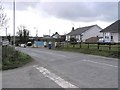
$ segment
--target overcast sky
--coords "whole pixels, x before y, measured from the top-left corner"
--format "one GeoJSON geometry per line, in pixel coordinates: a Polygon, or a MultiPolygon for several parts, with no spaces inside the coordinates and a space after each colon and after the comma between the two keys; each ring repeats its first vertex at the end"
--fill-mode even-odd
{"type": "MultiPolygon", "coordinates": [[[[105,2],[89,2],[86,0],[84,1],[86,2],[75,1],[77,2],[61,1],[63,2],[49,1],[43,2],[43,0],[42,0],[38,2],[16,2],[16,32],[18,31],[17,27],[21,25],[25,25],[28,30],[30,30],[30,34],[33,36],[37,35],[36,34],[36,30],[38,30],[38,36],[43,36],[43,34],[48,35],[50,30],[50,33],[51,35],[56,32],[63,35],[63,34],[68,33],[70,32],[72,27],[74,26],[75,28],[93,25],[96,24],[102,28],[104,28],[106,27],[117,20],[118,18],[118,2],[113,2],[109,1],[105,2]]],[[[9,32],[12,36],[13,34],[13,6],[12,2],[4,2],[3,5],[5,9],[5,13],[6,13],[8,18],[10,18],[9,23],[8,34],[9,32]]],[[[3,35],[5,32],[6,31],[3,31],[3,35]]]]}

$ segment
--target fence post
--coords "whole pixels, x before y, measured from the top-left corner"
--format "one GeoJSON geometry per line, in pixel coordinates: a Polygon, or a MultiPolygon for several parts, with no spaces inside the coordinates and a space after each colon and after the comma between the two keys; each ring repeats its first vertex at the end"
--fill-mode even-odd
{"type": "Polygon", "coordinates": [[[73,49],[75,47],[74,43],[72,43],[73,45],[73,49]]]}
{"type": "Polygon", "coordinates": [[[89,42],[88,44],[88,50],[89,48],[89,42]]]}
{"type": "Polygon", "coordinates": [[[99,47],[100,43],[98,43],[98,47],[97,47],[99,51],[99,47]]]}
{"type": "Polygon", "coordinates": [[[80,41],[79,46],[81,49],[81,43],[80,41]]]}
{"type": "Polygon", "coordinates": [[[111,43],[109,43],[109,50],[111,50],[111,43]]]}
{"type": "Polygon", "coordinates": [[[68,47],[68,40],[67,42],[67,49],[68,47]]]}

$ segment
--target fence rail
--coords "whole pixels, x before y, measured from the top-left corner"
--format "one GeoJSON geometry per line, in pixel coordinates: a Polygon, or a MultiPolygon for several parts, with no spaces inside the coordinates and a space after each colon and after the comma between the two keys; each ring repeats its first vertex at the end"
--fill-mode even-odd
{"type": "Polygon", "coordinates": [[[70,48],[74,48],[83,49],[81,48],[86,49],[84,48],[89,49],[105,50],[109,50],[118,51],[120,50],[120,43],[87,43],[89,42],[85,43],[81,43],[69,42],[58,42],[58,48],[61,47],[70,48]]]}

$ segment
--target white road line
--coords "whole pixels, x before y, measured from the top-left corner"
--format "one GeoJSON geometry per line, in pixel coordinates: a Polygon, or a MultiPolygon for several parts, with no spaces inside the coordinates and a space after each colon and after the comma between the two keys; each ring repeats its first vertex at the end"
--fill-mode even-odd
{"type": "Polygon", "coordinates": [[[40,72],[46,77],[47,77],[52,80],[56,83],[63,88],[78,88],[78,87],[72,84],[67,81],[66,81],[60,77],[55,74],[50,72],[50,71],[43,67],[41,67],[37,65],[33,66],[35,68],[38,70],[40,71],[38,72],[40,72]]]}
{"type": "Polygon", "coordinates": [[[82,60],[83,61],[94,63],[104,65],[113,67],[117,67],[117,68],[119,67],[114,65],[103,63],[97,62],[90,60],[84,60],[86,59],[82,60]]]}

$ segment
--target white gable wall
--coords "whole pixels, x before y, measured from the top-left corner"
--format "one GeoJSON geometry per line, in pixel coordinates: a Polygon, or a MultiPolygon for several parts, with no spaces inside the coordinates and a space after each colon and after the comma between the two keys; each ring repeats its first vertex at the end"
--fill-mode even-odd
{"type": "Polygon", "coordinates": [[[118,37],[119,37],[118,33],[112,33],[113,38],[113,42],[117,42],[116,43],[118,42],[118,37]]]}
{"type": "Polygon", "coordinates": [[[55,34],[53,37],[54,38],[56,39],[61,37],[60,36],[59,34],[55,34]]]}
{"type": "Polygon", "coordinates": [[[120,36],[118,35],[120,34],[116,33],[104,32],[103,35],[103,39],[109,41],[111,41],[116,43],[120,42],[118,39],[120,39],[118,37],[120,36]],[[111,36],[113,36],[113,40],[111,40],[111,36]]]}
{"type": "Polygon", "coordinates": [[[111,42],[111,38],[112,34],[109,32],[104,32],[103,34],[103,38],[105,42],[108,41],[106,42],[111,42]]]}
{"type": "Polygon", "coordinates": [[[95,26],[93,27],[85,32],[84,32],[82,37],[82,41],[85,42],[86,39],[93,37],[98,37],[96,36],[101,37],[104,35],[101,33],[100,32],[102,29],[97,26],[95,26]]]}
{"type": "Polygon", "coordinates": [[[70,41],[70,35],[66,35],[66,41],[70,41]]]}

